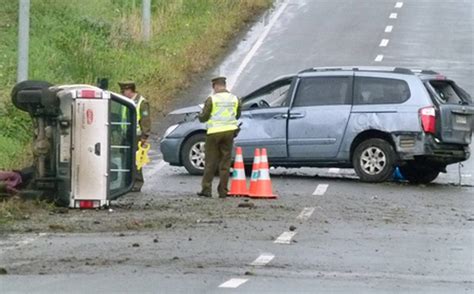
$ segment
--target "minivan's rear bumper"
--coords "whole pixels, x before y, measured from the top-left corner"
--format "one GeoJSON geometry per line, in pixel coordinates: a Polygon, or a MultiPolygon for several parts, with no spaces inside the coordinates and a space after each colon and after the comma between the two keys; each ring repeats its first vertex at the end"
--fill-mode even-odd
{"type": "Polygon", "coordinates": [[[394,134],[393,137],[400,160],[406,160],[423,159],[433,164],[446,165],[467,160],[470,156],[470,149],[468,145],[452,144],[445,144],[438,141],[433,136],[422,133],[404,133],[402,134],[394,134]]]}

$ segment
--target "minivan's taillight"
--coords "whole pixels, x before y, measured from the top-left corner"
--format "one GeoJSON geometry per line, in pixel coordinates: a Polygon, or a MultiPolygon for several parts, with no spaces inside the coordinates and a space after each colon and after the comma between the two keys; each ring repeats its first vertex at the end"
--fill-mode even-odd
{"type": "Polygon", "coordinates": [[[427,133],[435,134],[436,132],[436,111],[434,107],[432,106],[428,106],[430,107],[425,107],[420,109],[419,111],[422,127],[424,132],[427,133]]]}
{"type": "Polygon", "coordinates": [[[94,90],[95,89],[85,89],[81,90],[78,90],[77,97],[80,98],[87,98],[91,99],[102,98],[102,92],[94,90]]]}

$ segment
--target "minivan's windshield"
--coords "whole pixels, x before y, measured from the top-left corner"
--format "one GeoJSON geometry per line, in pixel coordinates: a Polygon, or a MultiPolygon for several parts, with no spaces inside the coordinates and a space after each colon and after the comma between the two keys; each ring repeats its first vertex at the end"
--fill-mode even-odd
{"type": "Polygon", "coordinates": [[[453,82],[444,80],[433,80],[429,82],[429,84],[433,90],[431,93],[434,97],[438,103],[445,104],[467,104],[472,103],[471,98],[467,92],[462,89],[453,82]]]}

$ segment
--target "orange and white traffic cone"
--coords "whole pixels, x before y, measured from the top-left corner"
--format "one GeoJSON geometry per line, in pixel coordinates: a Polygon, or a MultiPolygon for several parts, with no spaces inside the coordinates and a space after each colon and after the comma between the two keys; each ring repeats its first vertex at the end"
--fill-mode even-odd
{"type": "Polygon", "coordinates": [[[260,149],[256,148],[254,152],[254,159],[252,168],[252,172],[250,182],[249,195],[251,194],[255,194],[257,191],[257,186],[260,170],[260,149]]]}
{"type": "Polygon", "coordinates": [[[248,192],[244,165],[242,151],[242,147],[236,147],[236,153],[233,171],[230,190],[228,193],[229,196],[235,196],[237,197],[248,196],[249,192],[248,192]]]}
{"type": "Polygon", "coordinates": [[[267,151],[264,147],[261,151],[260,163],[259,168],[259,178],[258,178],[256,191],[249,194],[249,198],[262,199],[276,199],[277,195],[273,194],[271,181],[270,177],[268,159],[267,155],[267,151]]]}

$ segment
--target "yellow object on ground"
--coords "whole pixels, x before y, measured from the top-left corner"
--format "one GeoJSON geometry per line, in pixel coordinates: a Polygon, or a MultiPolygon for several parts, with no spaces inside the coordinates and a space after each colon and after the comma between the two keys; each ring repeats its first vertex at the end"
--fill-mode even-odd
{"type": "Polygon", "coordinates": [[[138,149],[136,153],[136,165],[138,170],[141,170],[143,166],[144,166],[150,162],[150,160],[148,156],[148,151],[150,150],[151,146],[150,144],[143,144],[139,143],[138,145],[138,149]]]}

